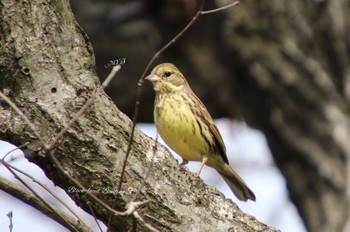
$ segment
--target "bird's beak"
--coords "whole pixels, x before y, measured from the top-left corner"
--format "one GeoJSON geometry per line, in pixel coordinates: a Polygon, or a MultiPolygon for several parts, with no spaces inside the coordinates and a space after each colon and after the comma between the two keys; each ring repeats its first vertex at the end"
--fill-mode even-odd
{"type": "Polygon", "coordinates": [[[154,74],[151,74],[144,79],[147,80],[153,83],[161,80],[162,79],[158,76],[154,74]]]}

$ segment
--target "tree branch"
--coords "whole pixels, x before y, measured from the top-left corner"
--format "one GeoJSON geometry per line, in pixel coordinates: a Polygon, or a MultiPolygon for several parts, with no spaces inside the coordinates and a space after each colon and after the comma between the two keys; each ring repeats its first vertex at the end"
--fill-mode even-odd
{"type": "Polygon", "coordinates": [[[54,209],[60,216],[59,218],[56,213],[53,213],[51,209],[39,199],[33,195],[19,187],[18,184],[15,184],[0,176],[0,189],[5,192],[12,196],[29,205],[41,212],[45,215],[49,217],[58,223],[70,229],[72,224],[77,231],[82,231],[91,232],[92,230],[78,220],[65,213],[53,205],[49,206],[54,209]]]}

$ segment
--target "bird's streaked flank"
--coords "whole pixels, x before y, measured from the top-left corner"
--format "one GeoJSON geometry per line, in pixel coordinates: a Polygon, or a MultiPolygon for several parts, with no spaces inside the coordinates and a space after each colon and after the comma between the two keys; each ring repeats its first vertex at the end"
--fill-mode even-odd
{"type": "Polygon", "coordinates": [[[185,165],[190,161],[202,161],[201,165],[195,176],[199,176],[205,164],[217,170],[224,179],[239,200],[246,201],[249,199],[255,201],[255,195],[247,186],[241,177],[230,167],[226,153],[226,149],[222,138],[212,118],[203,104],[191,89],[182,73],[172,63],[164,63],[155,67],[147,78],[153,85],[156,95],[154,107],[154,118],[157,129],[160,135],[169,147],[171,148],[183,158],[181,165],[185,165]]]}

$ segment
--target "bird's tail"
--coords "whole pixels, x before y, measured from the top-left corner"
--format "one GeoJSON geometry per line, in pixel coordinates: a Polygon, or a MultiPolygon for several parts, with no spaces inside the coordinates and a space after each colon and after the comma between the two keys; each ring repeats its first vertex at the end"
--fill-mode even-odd
{"type": "Polygon", "coordinates": [[[223,172],[219,172],[234,194],[239,200],[243,201],[247,201],[248,199],[253,201],[257,200],[254,194],[248,187],[241,177],[227,164],[224,171],[223,172]]]}

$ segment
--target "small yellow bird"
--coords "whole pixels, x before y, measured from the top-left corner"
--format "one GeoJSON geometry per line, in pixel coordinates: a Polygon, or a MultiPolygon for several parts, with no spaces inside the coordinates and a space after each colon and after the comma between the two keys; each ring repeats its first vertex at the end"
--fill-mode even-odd
{"type": "Polygon", "coordinates": [[[154,118],[157,129],[160,135],[169,147],[171,148],[183,158],[181,166],[186,164],[190,161],[202,161],[201,165],[199,169],[195,174],[196,178],[200,175],[201,171],[205,164],[217,170],[224,179],[237,198],[242,201],[246,201],[249,199],[255,201],[255,195],[247,186],[241,177],[230,167],[226,153],[226,149],[222,138],[213,120],[204,105],[194,93],[183,75],[176,66],[170,63],[164,63],[155,67],[150,74],[145,79],[150,81],[153,85],[156,95],[154,109],[154,118]]]}

